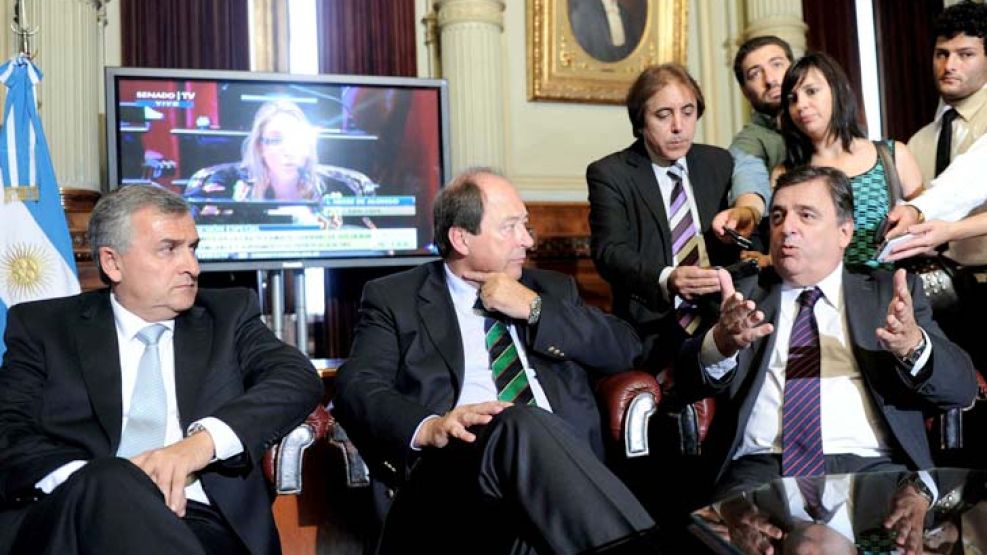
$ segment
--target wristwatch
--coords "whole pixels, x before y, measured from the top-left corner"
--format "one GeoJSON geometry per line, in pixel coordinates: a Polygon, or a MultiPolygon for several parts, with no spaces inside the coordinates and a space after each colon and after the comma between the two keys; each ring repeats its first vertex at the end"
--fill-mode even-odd
{"type": "Polygon", "coordinates": [[[934,500],[932,492],[928,486],[920,477],[917,473],[908,473],[898,481],[898,485],[899,489],[905,486],[912,486],[918,494],[926,500],[930,508],[932,507],[934,500]]]}
{"type": "Polygon", "coordinates": [[[914,366],[921,357],[926,347],[926,341],[925,334],[922,334],[920,341],[915,347],[902,357],[898,357],[900,362],[910,368],[914,367],[914,366]]]}
{"type": "Polygon", "coordinates": [[[534,325],[539,321],[541,313],[542,305],[542,299],[540,296],[536,296],[531,302],[530,307],[530,313],[527,322],[530,325],[534,325]]]}

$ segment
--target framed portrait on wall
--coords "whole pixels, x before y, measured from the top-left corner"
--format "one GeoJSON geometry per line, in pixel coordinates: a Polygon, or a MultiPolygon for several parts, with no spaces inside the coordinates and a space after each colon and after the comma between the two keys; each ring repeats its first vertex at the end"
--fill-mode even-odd
{"type": "Polygon", "coordinates": [[[623,102],[627,89],[637,75],[647,66],[667,62],[685,63],[686,0],[527,0],[528,100],[543,100],[618,104],[623,102]]]}

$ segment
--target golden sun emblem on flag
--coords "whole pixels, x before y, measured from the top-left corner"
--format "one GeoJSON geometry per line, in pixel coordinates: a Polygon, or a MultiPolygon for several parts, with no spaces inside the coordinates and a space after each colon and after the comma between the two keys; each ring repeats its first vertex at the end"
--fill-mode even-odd
{"type": "Polygon", "coordinates": [[[35,244],[13,244],[0,258],[0,278],[5,284],[7,289],[15,300],[25,299],[39,295],[47,285],[49,274],[48,270],[50,266],[47,254],[42,248],[35,244]]]}

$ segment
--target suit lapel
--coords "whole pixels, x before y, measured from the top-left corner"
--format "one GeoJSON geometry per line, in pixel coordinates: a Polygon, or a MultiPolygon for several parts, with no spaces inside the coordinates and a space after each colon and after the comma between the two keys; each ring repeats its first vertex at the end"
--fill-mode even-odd
{"type": "Polygon", "coordinates": [[[93,408],[94,412],[110,443],[111,451],[115,453],[119,443],[122,423],[122,390],[118,340],[108,290],[97,294],[85,295],[79,299],[83,304],[78,325],[74,326],[80,367],[93,408]]]}
{"type": "Polygon", "coordinates": [[[851,345],[855,352],[862,347],[873,343],[875,334],[874,330],[880,325],[879,321],[885,313],[884,309],[874,306],[874,301],[877,297],[873,283],[862,276],[843,270],[843,284],[844,302],[846,307],[854,307],[854,310],[846,310],[851,345]]]}
{"type": "Polygon", "coordinates": [[[194,306],[176,319],[174,338],[175,384],[180,423],[183,429],[199,417],[196,410],[200,386],[207,371],[207,367],[212,340],[212,328],[205,310],[198,306],[194,306]]]}
{"type": "Polygon", "coordinates": [[[627,161],[632,181],[644,203],[657,223],[656,227],[663,243],[665,253],[668,253],[666,263],[672,263],[671,231],[669,227],[669,220],[661,196],[661,191],[656,178],[652,164],[644,145],[643,140],[640,139],[632,145],[628,151],[627,161]]]}
{"type": "Polygon", "coordinates": [[[464,377],[464,356],[462,348],[461,332],[458,325],[458,320],[443,275],[444,265],[440,262],[429,265],[429,274],[419,292],[419,311],[421,322],[436,350],[445,361],[453,377],[454,399],[458,399],[460,394],[464,377]]]}
{"type": "Polygon", "coordinates": [[[708,166],[704,164],[698,149],[694,145],[687,154],[686,159],[688,167],[689,182],[691,187],[692,195],[695,200],[700,221],[696,224],[701,234],[706,227],[707,223],[711,222],[713,216],[719,209],[719,199],[712,196],[710,187],[704,187],[703,184],[709,181],[707,177],[708,166]]]}

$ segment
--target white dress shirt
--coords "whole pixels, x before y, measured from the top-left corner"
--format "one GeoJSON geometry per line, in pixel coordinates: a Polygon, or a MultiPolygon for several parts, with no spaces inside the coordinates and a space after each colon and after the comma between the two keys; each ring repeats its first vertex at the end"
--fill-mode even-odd
{"type": "MultiPolygon", "coordinates": [[[[448,266],[444,264],[447,286],[452,299],[461,335],[464,358],[464,376],[460,396],[456,402],[456,406],[479,403],[497,400],[497,389],[490,366],[489,355],[486,347],[483,315],[473,308],[478,296],[478,289],[453,273],[448,266]]],[[[535,371],[528,363],[524,344],[519,340],[515,325],[507,324],[508,330],[515,344],[520,361],[525,369],[530,388],[538,407],[551,412],[552,408],[539,382],[535,371]]],[[[424,423],[440,416],[432,415],[421,421],[412,435],[410,447],[414,450],[419,450],[414,441],[424,423]]]]}
{"type": "MultiPolygon", "coordinates": [[[[444,265],[448,289],[452,298],[461,335],[464,357],[464,376],[461,393],[456,406],[497,400],[497,389],[490,366],[489,357],[485,342],[484,316],[473,308],[478,296],[477,288],[452,273],[448,266],[444,265]]],[[[538,406],[551,412],[551,407],[545,394],[538,381],[536,373],[528,363],[524,344],[518,338],[516,327],[511,323],[507,327],[517,349],[520,361],[525,369],[531,391],[538,406]]]]}
{"type": "MultiPolygon", "coordinates": [[[[818,283],[823,295],[815,305],[813,312],[817,322],[820,344],[820,407],[824,454],[851,454],[867,457],[887,455],[891,450],[882,416],[873,403],[852,351],[842,284],[843,266],[840,262],[835,270],[818,283]]],[[[790,334],[798,308],[798,297],[805,288],[782,284],[780,304],[776,321],[774,350],[770,353],[767,372],[746,424],[741,444],[733,458],[755,454],[778,454],[782,452],[782,410],[790,334]]],[[[704,338],[700,361],[708,375],[714,379],[721,379],[736,367],[736,355],[727,358],[718,352],[710,330],[704,338]]],[[[931,357],[931,342],[923,329],[927,347],[912,369],[912,375],[917,375],[931,357]]]]}
{"type": "MultiPolygon", "coordinates": [[[[689,208],[698,236],[699,259],[697,266],[709,267],[709,259],[702,233],[702,226],[689,176],[689,171],[686,156],[675,161],[681,168],[683,189],[686,195],[689,208]]],[[[670,211],[674,186],[673,180],[668,176],[668,172],[672,165],[662,165],[659,159],[645,143],[645,146],[652,163],[652,168],[659,186],[661,199],[666,213],[666,217],[671,218],[672,215],[670,211]]],[[[675,266],[666,266],[660,269],[659,278],[659,286],[666,301],[671,299],[667,284],[669,277],[675,266]]],[[[675,297],[675,303],[676,307],[684,301],[679,297],[675,297]]]]}
{"type": "Polygon", "coordinates": [[[611,42],[613,46],[618,47],[623,46],[626,40],[623,22],[620,16],[620,6],[616,0],[600,0],[603,6],[607,21],[611,42]]]}
{"type": "MultiPolygon", "coordinates": [[[[167,328],[158,341],[159,359],[167,402],[165,446],[180,442],[185,436],[180,426],[175,381],[175,363],[173,336],[175,321],[147,322],[120,305],[115,296],[111,293],[110,300],[115,322],[121,372],[122,414],[121,430],[125,429],[129,416],[130,403],[136,383],[139,362],[146,347],[136,335],[143,329],[155,323],[163,325],[167,328]]],[[[215,449],[215,460],[221,460],[237,455],[243,451],[242,443],[230,427],[217,418],[208,417],[191,424],[190,428],[198,424],[203,426],[211,436],[215,449]]],[[[63,465],[39,481],[35,486],[49,494],[77,470],[85,465],[87,461],[77,460],[63,465]]],[[[199,480],[195,479],[185,489],[186,498],[206,504],[210,503],[199,480]]]]}

